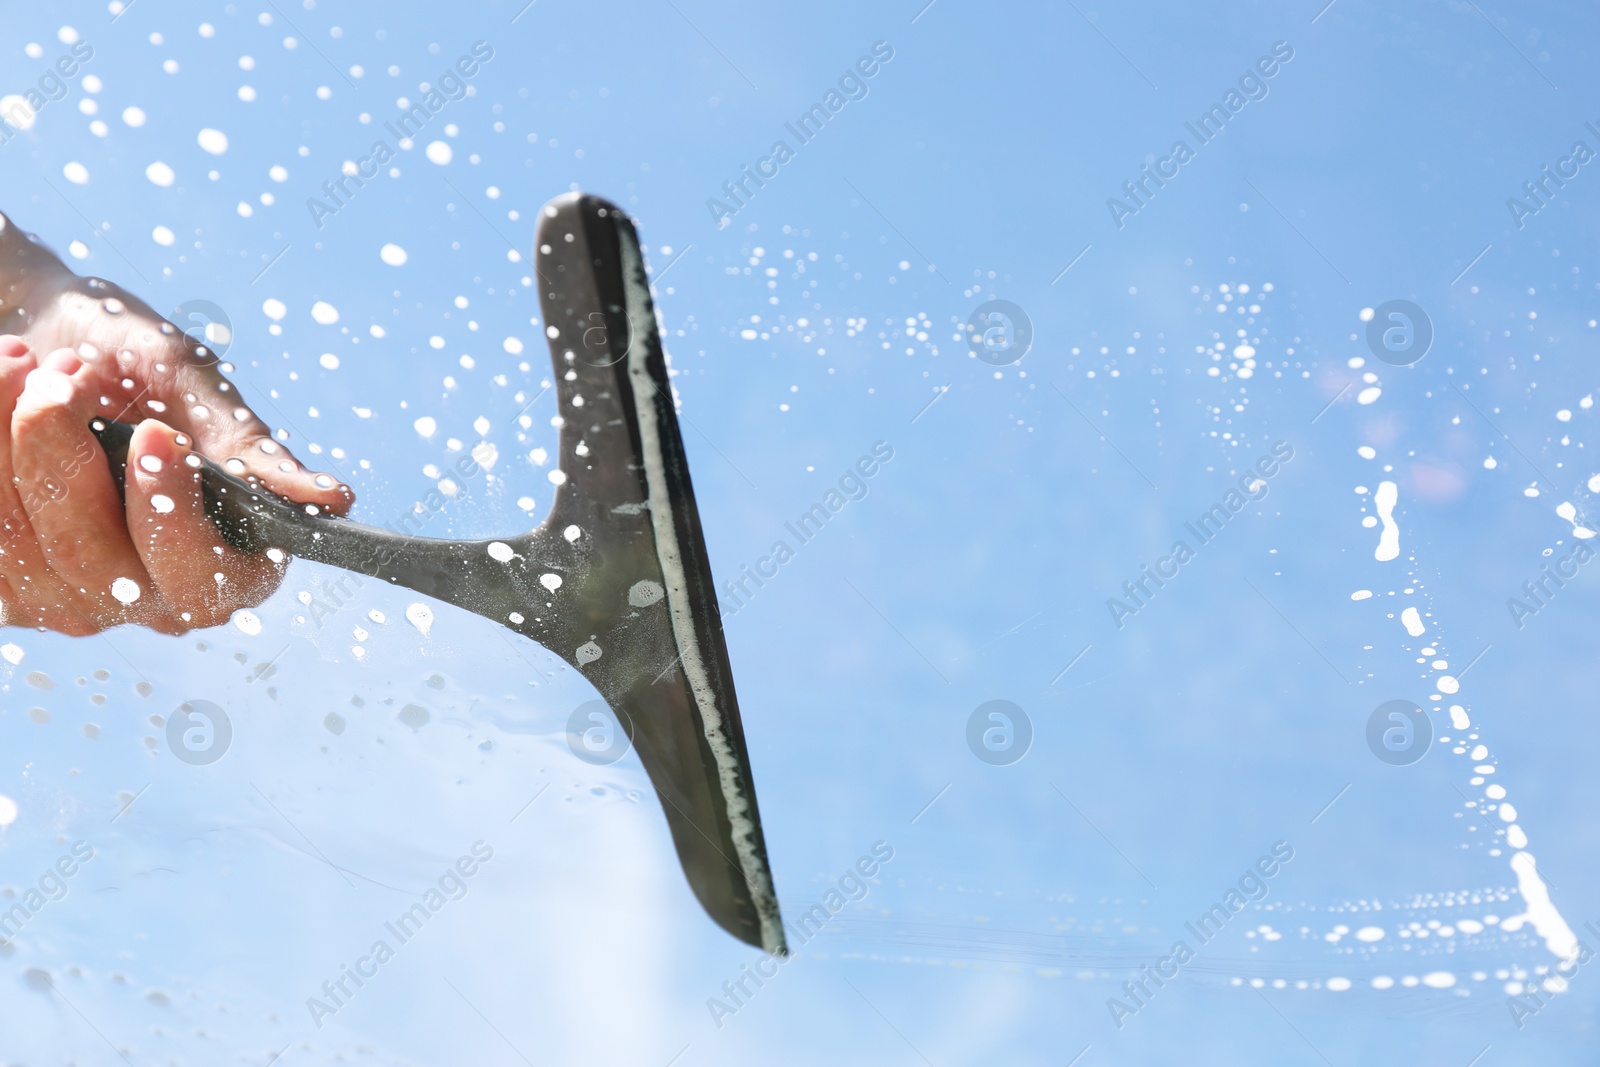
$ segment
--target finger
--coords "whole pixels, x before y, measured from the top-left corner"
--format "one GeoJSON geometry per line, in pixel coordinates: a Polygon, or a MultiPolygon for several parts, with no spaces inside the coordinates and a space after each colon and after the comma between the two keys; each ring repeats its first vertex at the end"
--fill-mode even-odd
{"type": "Polygon", "coordinates": [[[124,508],[104,456],[88,425],[99,404],[90,373],[71,352],[55,352],[45,357],[41,366],[27,375],[11,421],[12,470],[23,506],[49,567],[78,598],[97,623],[145,616],[150,604],[135,607],[151,582],[127,532],[124,508]]]}
{"type": "Polygon", "coordinates": [[[13,473],[12,442],[9,429],[19,397],[24,390],[27,375],[37,367],[37,359],[17,337],[0,337],[0,571],[10,595],[6,597],[7,624],[41,626],[78,637],[99,631],[101,624],[85,616],[74,604],[75,596],[64,586],[44,558],[13,473]]]}
{"type": "MultiPolygon", "coordinates": [[[[0,557],[9,573],[13,570],[23,548],[32,541],[32,531],[12,477],[10,434],[0,434],[0,557]]],[[[17,400],[23,390],[27,375],[38,366],[26,345],[13,335],[0,336],[0,427],[9,427],[17,400]]]]}
{"type": "MultiPolygon", "coordinates": [[[[79,345],[78,352],[95,371],[98,386],[110,402],[106,409],[116,421],[130,422],[152,417],[193,438],[197,450],[240,476],[255,476],[274,492],[337,514],[346,514],[354,498],[352,489],[330,474],[309,469],[271,435],[269,427],[242,400],[235,385],[226,379],[216,356],[193,341],[131,294],[115,290],[131,316],[128,341],[109,352],[94,344],[79,345]]],[[[99,304],[80,308],[81,299],[68,298],[74,314],[92,316],[99,304]]]]}
{"type": "Polygon", "coordinates": [[[126,496],[126,527],[165,608],[188,628],[212,626],[227,620],[236,609],[258,603],[276,587],[282,571],[266,556],[240,552],[226,544],[206,514],[197,459],[186,445],[189,439],[158,420],[146,420],[138,425],[130,442],[126,496]]]}
{"type": "Polygon", "coordinates": [[[167,401],[173,426],[192,435],[197,449],[238,476],[254,476],[276,493],[339,515],[347,512],[354,499],[353,490],[331,474],[309,469],[283,444],[273,439],[269,426],[244,403],[232,383],[226,380],[217,366],[187,357],[171,376],[171,400],[167,401]]]}
{"type": "Polygon", "coordinates": [[[275,492],[334,513],[346,514],[354,498],[353,490],[331,474],[309,470],[272,437],[266,424],[241,401],[237,389],[224,376],[215,354],[197,344],[137,297],[110,283],[75,277],[68,272],[44,311],[36,310],[35,319],[55,324],[42,330],[54,345],[73,344],[96,372],[98,390],[110,400],[109,415],[127,423],[153,417],[194,438],[200,451],[220,463],[236,458],[235,473],[257,477],[275,492]],[[113,315],[106,308],[113,299],[121,308],[113,315]]]}
{"type": "MultiPolygon", "coordinates": [[[[28,621],[23,610],[31,572],[48,573],[41,557],[28,551],[35,544],[33,531],[12,478],[10,436],[0,432],[0,599],[5,606],[3,623],[24,626],[28,621]]],[[[37,365],[26,344],[14,335],[0,336],[0,428],[9,427],[17,399],[23,390],[26,376],[37,365]]]]}

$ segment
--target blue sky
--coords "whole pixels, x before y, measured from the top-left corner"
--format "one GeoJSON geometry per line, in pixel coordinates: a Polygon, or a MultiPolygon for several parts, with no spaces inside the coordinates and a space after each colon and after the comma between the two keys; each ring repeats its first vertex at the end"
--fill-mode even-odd
{"type": "Polygon", "coordinates": [[[0,834],[0,884],[23,896],[79,840],[95,852],[0,954],[1,1062],[163,1062],[323,1062],[361,1050],[371,1062],[886,1063],[1356,1063],[1580,1063],[1593,1043],[1600,984],[1583,965],[1533,1014],[1521,990],[1549,979],[1565,934],[1596,944],[1592,678],[1594,582],[1587,565],[1519,620],[1507,603],[1577,545],[1593,491],[1598,162],[1576,163],[1575,141],[1599,152],[1594,11],[1552,4],[1018,6],[567,4],[453,6],[63,4],[6,17],[7,94],[24,94],[78,45],[94,54],[1,150],[3,210],[85,271],[120,281],[162,310],[203,299],[226,311],[242,392],[307,462],[328,464],[358,489],[357,518],[383,525],[423,498],[463,453],[494,451],[425,532],[477,538],[526,530],[548,510],[556,440],[539,309],[526,275],[536,209],[571,187],[610,196],[636,215],[653,269],[709,551],[719,578],[734,578],[880,441],[894,459],[726,625],[779,894],[790,914],[811,908],[879,841],[894,850],[865,893],[747,1000],[723,991],[760,958],[706,921],[686,888],[638,761],[592,766],[565,747],[567,717],[594,693],[545,651],[441,604],[426,635],[406,619],[417,596],[367,585],[312,616],[338,572],[297,561],[258,621],[175,638],[124,630],[81,640],[7,629],[0,677],[0,792],[17,810],[0,834]],[[494,857],[319,1030],[306,1005],[478,841],[494,857]],[[1124,991],[1279,841],[1294,850],[1251,904],[1140,1004],[1124,991]],[[1410,367],[1376,359],[1362,310],[1410,300],[1433,324],[1432,349],[1410,367]],[[1382,762],[1366,745],[1368,717],[1392,698],[1425,707],[1433,746],[1407,767],[1382,762]],[[966,322],[994,298],[1023,308],[1034,338],[1021,362],[994,364],[968,349],[966,322]],[[224,707],[233,741],[210,766],[173,759],[165,722],[194,699],[224,707]],[[1025,756],[996,766],[968,749],[968,717],[996,698],[1022,707],[1033,735],[1025,756]],[[476,71],[406,149],[386,129],[480,41],[476,71]],[[1277,446],[1291,452],[1205,544],[1186,531],[1277,446]],[[708,204],[781,141],[793,152],[722,227],[708,204]],[[1182,540],[1193,558],[1120,619],[1107,603],[1182,540]],[[372,176],[330,214],[308,205],[349,161],[372,176]],[[1203,144],[1188,128],[1254,71],[1223,131],[1203,144]],[[836,89],[837,111],[804,143],[788,128],[836,89]],[[1381,560],[1383,483],[1393,484],[1398,553],[1381,560]],[[1516,854],[1531,855],[1550,902],[1531,909],[1516,854]],[[1123,189],[1149,165],[1169,174],[1139,205],[1123,189]],[[1570,160],[1538,204],[1523,189],[1570,160]]]}

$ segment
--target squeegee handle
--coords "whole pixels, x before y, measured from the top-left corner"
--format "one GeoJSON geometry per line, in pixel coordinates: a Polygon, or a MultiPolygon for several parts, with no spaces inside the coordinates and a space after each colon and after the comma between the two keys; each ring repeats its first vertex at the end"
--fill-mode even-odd
{"type": "MultiPolygon", "coordinates": [[[[437,584],[427,568],[408,568],[399,558],[408,547],[415,561],[414,539],[319,512],[312,506],[295,504],[248,480],[231,474],[212,460],[197,455],[205,511],[225,541],[243,552],[261,552],[274,547],[286,553],[379,577],[429,593],[437,584]]],[[[125,493],[126,466],[133,426],[96,418],[90,425],[103,447],[118,490],[125,493]]]]}
{"type": "MultiPolygon", "coordinates": [[[[261,552],[272,545],[285,549],[301,536],[313,536],[328,520],[298,508],[230,473],[209,459],[194,453],[201,463],[199,471],[206,512],[223,538],[234,547],[245,552],[261,552]]],[[[125,494],[126,468],[133,426],[96,418],[90,424],[104,451],[119,493],[125,494]]]]}

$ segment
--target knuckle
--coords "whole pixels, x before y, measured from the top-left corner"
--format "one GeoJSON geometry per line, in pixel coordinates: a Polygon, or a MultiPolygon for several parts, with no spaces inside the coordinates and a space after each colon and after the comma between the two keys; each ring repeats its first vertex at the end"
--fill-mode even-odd
{"type": "Polygon", "coordinates": [[[18,398],[12,420],[12,433],[14,441],[20,444],[30,443],[42,431],[48,428],[60,417],[60,406],[25,388],[18,398]]]}
{"type": "Polygon", "coordinates": [[[49,392],[24,386],[18,397],[12,418],[12,438],[17,445],[25,447],[48,439],[72,421],[71,408],[72,398],[57,392],[49,392]]]}
{"type": "Polygon", "coordinates": [[[87,613],[58,604],[54,604],[37,613],[41,624],[49,629],[67,636],[78,637],[92,636],[107,628],[108,624],[96,618],[91,607],[87,613]]]}
{"type": "Polygon", "coordinates": [[[0,346],[0,387],[10,396],[20,395],[25,385],[27,375],[36,367],[31,354],[26,351],[16,356],[5,353],[4,346],[0,346]]]}

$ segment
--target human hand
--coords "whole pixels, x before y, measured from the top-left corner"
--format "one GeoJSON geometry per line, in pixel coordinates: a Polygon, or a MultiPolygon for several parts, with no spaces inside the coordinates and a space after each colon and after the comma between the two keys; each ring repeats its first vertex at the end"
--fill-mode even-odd
{"type": "Polygon", "coordinates": [[[140,300],[110,282],[80,277],[0,214],[0,623],[84,635],[129,622],[172,634],[225,622],[235,610],[260,603],[277,587],[287,562],[233,549],[205,515],[195,451],[241,476],[254,476],[277,494],[340,515],[354,499],[348,487],[305,468],[278,442],[222,375],[217,359],[140,300]],[[128,455],[124,501],[89,424],[94,417],[136,425],[128,455]]]}

